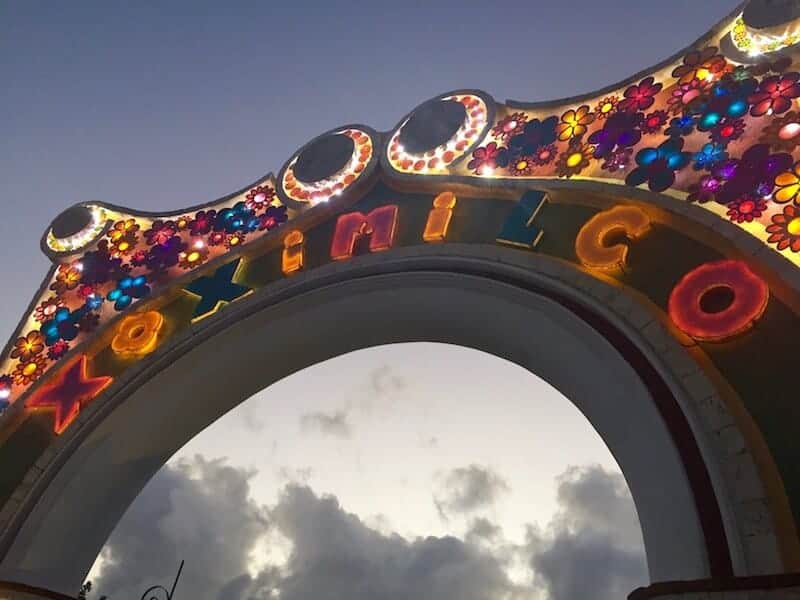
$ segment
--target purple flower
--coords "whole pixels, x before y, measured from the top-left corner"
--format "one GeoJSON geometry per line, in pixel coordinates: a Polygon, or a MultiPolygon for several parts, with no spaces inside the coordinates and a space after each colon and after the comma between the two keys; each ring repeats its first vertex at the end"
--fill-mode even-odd
{"type": "Polygon", "coordinates": [[[606,158],[617,148],[632,147],[641,140],[642,134],[638,128],[642,121],[643,116],[641,113],[619,112],[614,114],[606,120],[603,129],[596,131],[589,137],[588,142],[595,145],[594,158],[606,158]]]}
{"type": "Polygon", "coordinates": [[[728,204],[746,196],[756,196],[765,197],[772,193],[774,186],[774,179],[776,175],[790,168],[793,161],[791,155],[786,153],[770,154],[770,148],[768,144],[758,144],[749,148],[737,162],[731,161],[722,164],[714,173],[722,176],[726,180],[716,196],[716,201],[724,204],[728,204]]]}

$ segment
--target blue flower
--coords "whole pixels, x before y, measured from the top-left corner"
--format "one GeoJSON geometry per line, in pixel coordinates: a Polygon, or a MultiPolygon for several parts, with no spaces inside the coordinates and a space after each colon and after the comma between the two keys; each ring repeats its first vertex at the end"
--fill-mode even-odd
{"type": "Polygon", "coordinates": [[[65,306],[57,309],[52,319],[44,322],[41,327],[41,331],[45,336],[47,346],[51,346],[60,340],[70,341],[76,338],[79,330],[77,322],[83,314],[81,309],[71,312],[65,306]]]}
{"type": "Polygon", "coordinates": [[[669,127],[665,130],[665,134],[671,137],[681,137],[689,135],[694,131],[695,123],[695,118],[690,115],[685,115],[681,117],[673,118],[670,122],[669,127]]]}
{"type": "Polygon", "coordinates": [[[728,154],[723,146],[712,143],[706,143],[700,151],[694,154],[693,159],[695,163],[694,170],[706,170],[711,171],[713,167],[723,161],[727,160],[728,154]]]}
{"type": "Polygon", "coordinates": [[[215,230],[219,231],[223,230],[228,233],[234,233],[238,231],[253,231],[257,229],[259,225],[259,221],[255,216],[255,211],[247,208],[245,202],[238,202],[232,207],[226,208],[220,211],[216,217],[215,230]]]}
{"type": "Polygon", "coordinates": [[[660,192],[667,189],[674,183],[676,171],[681,169],[688,165],[692,157],[691,153],[682,151],[684,143],[683,138],[671,138],[656,148],[646,148],[638,152],[635,158],[638,167],[629,174],[626,179],[626,185],[637,186],[647,182],[650,190],[656,192],[660,192]]]}
{"type": "Polygon", "coordinates": [[[108,294],[107,299],[114,302],[114,306],[115,310],[120,311],[130,306],[134,299],[138,299],[147,296],[150,292],[150,288],[147,284],[146,277],[142,275],[135,277],[125,277],[117,282],[117,287],[108,294]]]}

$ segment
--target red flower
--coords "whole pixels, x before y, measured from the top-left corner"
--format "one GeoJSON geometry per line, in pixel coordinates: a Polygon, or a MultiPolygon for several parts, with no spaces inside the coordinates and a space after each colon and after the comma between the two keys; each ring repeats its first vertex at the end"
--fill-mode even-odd
{"type": "Polygon", "coordinates": [[[668,113],[663,110],[658,110],[646,115],[641,125],[641,130],[646,134],[654,134],[660,132],[662,128],[666,123],[668,118],[668,113]]]}
{"type": "Polygon", "coordinates": [[[258,211],[264,208],[271,203],[276,194],[275,190],[270,186],[258,186],[247,192],[245,204],[248,209],[258,211]]]}
{"type": "Polygon", "coordinates": [[[193,236],[204,235],[208,234],[214,227],[216,220],[216,210],[210,210],[208,211],[200,211],[196,213],[195,218],[191,225],[191,233],[193,236]]]}
{"type": "Polygon", "coordinates": [[[151,228],[144,233],[145,237],[149,245],[165,245],[177,232],[177,225],[172,221],[167,221],[157,220],[152,223],[151,228]]]}
{"type": "Polygon", "coordinates": [[[557,157],[557,151],[554,143],[538,148],[535,154],[531,156],[531,159],[536,166],[544,166],[552,162],[557,157]]]}
{"type": "Polygon", "coordinates": [[[63,340],[59,340],[53,344],[48,350],[47,356],[52,360],[57,360],[61,358],[69,349],[69,344],[63,340]]]}
{"type": "Polygon", "coordinates": [[[724,117],[711,131],[710,136],[711,140],[716,143],[725,146],[730,142],[738,139],[743,135],[746,126],[743,118],[737,118],[724,117]]]}
{"type": "Polygon", "coordinates": [[[680,84],[672,90],[671,95],[667,102],[669,110],[676,115],[680,114],[694,102],[698,102],[705,98],[710,88],[709,82],[704,79],[693,79],[685,83],[680,84]]]}
{"type": "Polygon", "coordinates": [[[798,84],[800,73],[792,72],[786,74],[769,77],[763,80],[755,93],[748,98],[748,102],[753,105],[750,111],[751,115],[756,117],[768,114],[782,114],[791,108],[792,104],[791,100],[800,96],[800,84],[798,84]]]}
{"type": "Polygon", "coordinates": [[[490,142],[487,146],[478,148],[472,152],[473,159],[468,163],[467,168],[473,170],[477,175],[488,174],[488,171],[500,167],[505,167],[508,163],[508,151],[506,148],[497,146],[496,142],[490,142]]]}
{"type": "Polygon", "coordinates": [[[728,209],[727,214],[731,220],[738,223],[747,222],[751,222],[756,218],[760,217],[767,208],[767,202],[762,198],[745,196],[728,204],[728,209]]]}
{"type": "Polygon", "coordinates": [[[783,212],[773,215],[771,219],[772,224],[767,227],[766,231],[771,234],[767,241],[769,243],[777,244],[777,249],[780,251],[790,248],[792,252],[800,252],[800,208],[793,205],[784,207],[783,212]]]}
{"type": "Polygon", "coordinates": [[[492,132],[494,136],[502,141],[507,141],[509,137],[518,133],[527,120],[527,116],[523,113],[518,112],[507,116],[502,119],[493,127],[492,132]]]}
{"type": "Polygon", "coordinates": [[[634,112],[648,109],[654,104],[656,95],[660,92],[663,87],[661,83],[654,83],[654,77],[647,77],[638,84],[631,85],[624,93],[624,98],[620,103],[620,110],[634,112]]]}
{"type": "Polygon", "coordinates": [[[147,253],[143,250],[137,250],[131,257],[131,264],[134,266],[143,266],[146,262],[147,257],[147,253]]]}

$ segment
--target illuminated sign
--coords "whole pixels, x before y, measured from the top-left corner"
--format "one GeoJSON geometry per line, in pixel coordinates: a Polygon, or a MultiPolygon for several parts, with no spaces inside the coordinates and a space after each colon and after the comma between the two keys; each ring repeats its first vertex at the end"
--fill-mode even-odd
{"type": "Polygon", "coordinates": [[[429,242],[444,241],[452,218],[453,210],[456,204],[456,196],[451,192],[442,192],[433,199],[433,208],[430,210],[423,235],[423,240],[429,242]]]}
{"type": "Polygon", "coordinates": [[[305,239],[303,233],[298,230],[293,230],[288,233],[284,239],[284,248],[282,252],[282,271],[285,275],[289,275],[302,269],[304,265],[304,249],[305,239]]]}
{"type": "Polygon", "coordinates": [[[354,212],[341,215],[337,218],[330,255],[333,260],[339,260],[352,257],[355,252],[356,244],[361,240],[367,240],[369,252],[385,250],[391,247],[394,241],[398,212],[398,205],[386,205],[374,209],[366,215],[360,212],[354,212]]]}
{"type": "Polygon", "coordinates": [[[621,268],[625,265],[629,248],[625,243],[613,243],[619,235],[631,240],[637,239],[650,229],[650,221],[647,215],[641,209],[631,206],[615,206],[592,217],[581,229],[576,237],[575,244],[575,252],[581,263],[586,267],[607,270],[621,268]]]}
{"type": "Polygon", "coordinates": [[[547,195],[539,191],[529,191],[524,194],[507,219],[497,239],[498,242],[509,245],[526,248],[534,248],[541,238],[543,231],[534,225],[534,221],[547,200],[547,195]]]}

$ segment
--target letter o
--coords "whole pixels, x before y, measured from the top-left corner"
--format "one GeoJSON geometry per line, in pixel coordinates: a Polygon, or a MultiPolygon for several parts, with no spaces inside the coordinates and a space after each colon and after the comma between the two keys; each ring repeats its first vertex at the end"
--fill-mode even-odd
{"type": "Polygon", "coordinates": [[[721,341],[748,330],[764,314],[769,298],[769,289],[765,282],[750,270],[745,262],[734,260],[722,260],[703,264],[686,274],[671,291],[668,304],[669,315],[676,326],[696,340],[703,341],[721,341]]]}

